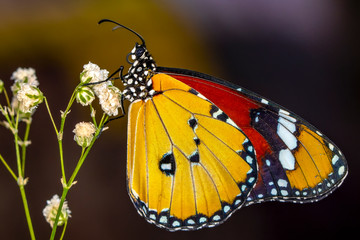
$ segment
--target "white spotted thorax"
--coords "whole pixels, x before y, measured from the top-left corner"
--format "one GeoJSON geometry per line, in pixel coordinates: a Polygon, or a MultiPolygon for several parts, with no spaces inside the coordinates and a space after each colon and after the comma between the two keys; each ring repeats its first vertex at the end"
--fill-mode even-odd
{"type": "Polygon", "coordinates": [[[137,42],[136,45],[133,49],[128,56],[128,62],[129,60],[133,61],[128,73],[124,76],[123,80],[123,84],[125,88],[123,92],[124,98],[132,102],[138,99],[144,99],[149,96],[156,94],[152,87],[152,83],[151,76],[156,69],[156,64],[144,45],[139,45],[137,42]]]}

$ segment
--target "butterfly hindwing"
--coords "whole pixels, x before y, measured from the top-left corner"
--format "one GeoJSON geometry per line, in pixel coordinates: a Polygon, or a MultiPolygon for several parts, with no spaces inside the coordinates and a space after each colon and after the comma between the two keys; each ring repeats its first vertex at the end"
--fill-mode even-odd
{"type": "Polygon", "coordinates": [[[247,137],[226,114],[206,98],[190,87],[165,74],[155,74],[152,78],[153,88],[158,94],[143,100],[134,101],[131,105],[129,111],[128,140],[128,166],[127,174],[129,194],[136,208],[148,221],[171,230],[179,230],[196,229],[206,226],[214,226],[224,221],[234,211],[243,205],[256,182],[257,172],[257,165],[254,149],[247,137]]]}
{"type": "Polygon", "coordinates": [[[227,116],[235,122],[251,141],[255,148],[259,168],[257,184],[249,196],[247,204],[271,200],[276,200],[296,202],[316,201],[326,196],[341,184],[347,173],[347,166],[346,161],[340,150],[325,136],[319,131],[304,120],[278,105],[256,94],[232,84],[207,75],[186,70],[163,68],[158,68],[158,72],[164,72],[195,89],[225,112],[227,116]]]}

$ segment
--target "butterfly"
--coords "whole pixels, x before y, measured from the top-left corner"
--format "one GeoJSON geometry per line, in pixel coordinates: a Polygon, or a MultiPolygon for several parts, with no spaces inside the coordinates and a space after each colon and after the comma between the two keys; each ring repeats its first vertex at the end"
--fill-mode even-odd
{"type": "Polygon", "coordinates": [[[202,73],[181,69],[158,67],[146,47],[144,39],[136,32],[112,20],[104,19],[98,23],[111,22],[116,24],[116,28],[125,28],[138,36],[142,43],[137,43],[126,59],[131,65],[127,74],[123,76],[121,67],[120,77],[124,85],[123,98],[130,101],[128,113],[127,174],[128,193],[138,213],[151,223],[170,231],[183,230],[192,230],[219,225],[227,219],[237,210],[244,206],[267,201],[296,202],[300,203],[318,201],[331,193],[342,183],[348,172],[348,168],[344,155],[335,144],[322,133],[303,119],[277,104],[250,91],[236,85],[202,73]]]}

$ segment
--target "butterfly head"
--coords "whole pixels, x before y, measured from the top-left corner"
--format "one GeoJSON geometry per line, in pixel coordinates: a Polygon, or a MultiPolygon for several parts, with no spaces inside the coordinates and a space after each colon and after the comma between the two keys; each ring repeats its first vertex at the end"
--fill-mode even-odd
{"type": "Polygon", "coordinates": [[[111,22],[117,25],[112,29],[114,30],[118,28],[123,28],[129,31],[137,36],[141,40],[141,44],[136,43],[134,48],[132,50],[127,56],[127,62],[131,65],[129,69],[127,74],[122,77],[123,84],[125,87],[123,94],[125,98],[132,102],[138,99],[145,99],[150,95],[156,94],[152,87],[151,77],[156,70],[156,64],[155,62],[146,48],[145,42],[144,38],[133,30],[123,25],[112,20],[107,19],[103,19],[99,21],[99,25],[104,22],[111,22]]]}

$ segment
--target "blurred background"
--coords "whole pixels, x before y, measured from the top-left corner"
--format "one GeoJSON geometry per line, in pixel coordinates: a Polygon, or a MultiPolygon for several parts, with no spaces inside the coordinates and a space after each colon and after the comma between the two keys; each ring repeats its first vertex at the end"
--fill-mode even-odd
{"type": "MultiPolygon", "coordinates": [[[[148,47],[159,66],[184,68],[203,72],[235,83],[274,101],[303,117],[334,141],[347,157],[350,173],[342,186],[326,199],[314,204],[266,203],[244,208],[232,216],[226,223],[214,228],[191,232],[170,233],[149,224],[138,215],[127,194],[126,187],[126,118],[109,123],[110,129],[102,134],[89,155],[77,178],[78,182],[70,191],[67,198],[72,214],[64,239],[220,239],[305,239],[334,239],[356,230],[359,211],[359,160],[357,151],[359,143],[359,92],[356,59],[358,52],[358,5],[348,1],[318,0],[269,1],[263,0],[134,0],[80,0],[76,1],[64,0],[0,0],[0,76],[9,90],[11,73],[19,67],[35,67],[40,84],[40,88],[47,97],[58,124],[60,110],[64,110],[71,94],[78,81],[83,65],[90,61],[112,72],[122,65],[128,67],[125,58],[138,38],[124,30],[111,31],[112,24],[97,25],[97,21],[103,18],[113,19],[135,30],[145,38],[148,47]]],[[[47,202],[55,193],[61,195],[60,170],[57,141],[43,103],[34,114],[30,137],[32,144],[28,149],[26,176],[30,178],[26,190],[34,226],[38,239],[49,239],[51,230],[41,213],[47,202]]],[[[29,239],[25,217],[18,188],[2,164],[0,170],[0,239],[29,239]]],[[[68,118],[64,138],[65,163],[68,174],[72,172],[81,150],[73,140],[72,130],[77,122],[90,120],[88,109],[75,105],[68,118]]],[[[15,169],[13,141],[9,132],[0,127],[0,152],[15,169]]],[[[0,102],[5,103],[1,95],[0,102]]]]}

